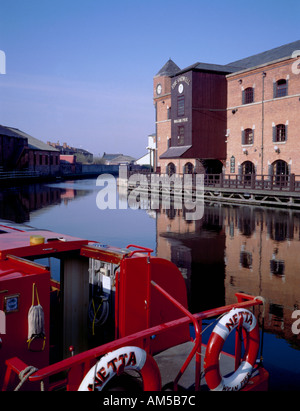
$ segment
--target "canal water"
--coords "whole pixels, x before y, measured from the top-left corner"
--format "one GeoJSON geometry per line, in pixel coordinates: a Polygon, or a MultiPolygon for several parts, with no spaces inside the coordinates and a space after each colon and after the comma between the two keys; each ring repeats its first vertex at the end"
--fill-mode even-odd
{"type": "Polygon", "coordinates": [[[221,305],[235,303],[235,292],[244,292],[265,298],[264,338],[263,359],[265,368],[270,372],[270,389],[281,391],[300,391],[300,327],[297,323],[296,311],[300,309],[300,212],[280,209],[261,208],[249,206],[223,205],[219,203],[205,203],[203,217],[198,220],[186,220],[186,214],[183,210],[173,209],[133,209],[128,205],[125,193],[117,193],[116,209],[100,209],[98,199],[102,188],[96,185],[96,180],[88,180],[66,181],[53,184],[33,185],[0,189],[0,218],[45,229],[49,229],[59,233],[85,238],[120,247],[130,244],[134,244],[152,248],[157,256],[169,259],[179,267],[186,282],[190,311],[195,312],[221,305]]]}

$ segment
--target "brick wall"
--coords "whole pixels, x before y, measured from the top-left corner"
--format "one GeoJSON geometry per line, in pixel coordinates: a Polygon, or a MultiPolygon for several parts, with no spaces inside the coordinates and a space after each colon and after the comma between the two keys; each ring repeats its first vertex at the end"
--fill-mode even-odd
{"type": "Polygon", "coordinates": [[[168,164],[172,162],[176,168],[176,173],[182,173],[185,165],[189,162],[196,166],[196,159],[160,159],[160,157],[168,148],[168,141],[171,140],[171,122],[169,109],[171,109],[171,78],[166,76],[158,76],[154,77],[153,86],[153,92],[154,104],[156,104],[156,112],[157,156],[156,166],[161,173],[166,173],[168,164]],[[156,90],[158,84],[161,84],[162,88],[162,93],[158,96],[156,90]]]}
{"type": "Polygon", "coordinates": [[[233,174],[237,174],[245,161],[251,161],[254,165],[256,173],[268,175],[275,161],[282,160],[286,162],[290,172],[300,176],[300,162],[296,160],[300,152],[300,76],[292,68],[295,58],[240,73],[227,76],[228,86],[227,119],[227,148],[226,173],[230,174],[230,160],[233,155],[235,159],[235,170],[233,174]],[[281,79],[287,80],[288,96],[274,98],[274,83],[281,79]],[[280,124],[286,125],[286,141],[273,142],[273,127],[280,124]],[[255,130],[252,144],[242,144],[242,131],[248,128],[255,130]],[[254,91],[254,103],[244,104],[242,99],[243,93],[248,87],[252,87],[254,91]]]}

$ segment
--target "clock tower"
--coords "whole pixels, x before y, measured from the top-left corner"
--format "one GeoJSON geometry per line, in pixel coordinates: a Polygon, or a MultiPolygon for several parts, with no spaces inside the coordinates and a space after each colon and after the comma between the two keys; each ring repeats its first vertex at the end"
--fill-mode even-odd
{"type": "Polygon", "coordinates": [[[157,146],[156,159],[154,169],[161,172],[163,174],[167,172],[167,160],[160,160],[160,155],[168,149],[171,139],[171,77],[181,70],[170,58],[167,62],[156,75],[153,80],[153,96],[155,108],[156,136],[156,148],[157,146]]]}

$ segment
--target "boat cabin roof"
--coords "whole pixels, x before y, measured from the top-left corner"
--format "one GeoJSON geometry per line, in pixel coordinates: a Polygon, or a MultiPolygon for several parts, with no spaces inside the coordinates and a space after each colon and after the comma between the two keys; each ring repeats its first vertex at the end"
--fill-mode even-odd
{"type": "Polygon", "coordinates": [[[76,250],[80,250],[83,245],[87,245],[90,241],[45,230],[25,229],[25,230],[2,225],[0,225],[0,260],[4,260],[8,255],[12,255],[25,258],[38,255],[45,256],[53,253],[76,250]]]}

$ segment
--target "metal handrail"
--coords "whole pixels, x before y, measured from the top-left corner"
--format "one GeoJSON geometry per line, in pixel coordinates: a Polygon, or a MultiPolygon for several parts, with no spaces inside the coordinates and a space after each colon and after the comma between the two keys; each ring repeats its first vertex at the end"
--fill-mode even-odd
{"type": "MultiPolygon", "coordinates": [[[[239,294],[239,302],[209,310],[199,313],[186,315],[178,319],[174,320],[137,332],[133,334],[110,342],[103,345],[72,356],[61,361],[43,368],[30,375],[28,380],[32,382],[41,382],[45,380],[49,377],[64,371],[67,372],[67,390],[77,390],[84,376],[94,364],[98,358],[113,350],[115,350],[123,346],[131,345],[135,345],[149,351],[149,342],[154,335],[162,334],[168,330],[192,323],[196,321],[199,325],[199,330],[196,326],[197,334],[201,335],[202,320],[215,317],[227,312],[234,308],[246,308],[264,304],[261,300],[257,299],[253,296],[239,294]],[[242,296],[247,301],[240,301],[242,296]]],[[[7,369],[5,378],[7,384],[12,371],[18,374],[28,365],[15,357],[6,361],[7,369]]],[[[186,368],[192,357],[191,352],[184,365],[177,376],[177,382],[181,375],[181,371],[186,368]]],[[[200,355],[196,370],[196,381],[199,381],[199,375],[201,367],[199,367],[200,355]]],[[[199,336],[195,346],[199,345],[199,336]]],[[[3,390],[7,389],[4,384],[3,390]]]]}

